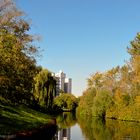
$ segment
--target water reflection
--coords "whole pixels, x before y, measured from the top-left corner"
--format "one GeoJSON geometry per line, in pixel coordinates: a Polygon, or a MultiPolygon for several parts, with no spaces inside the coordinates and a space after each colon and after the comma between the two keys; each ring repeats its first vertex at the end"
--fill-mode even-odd
{"type": "Polygon", "coordinates": [[[89,118],[78,118],[78,124],[79,124],[82,131],[82,133],[87,140],[140,140],[140,123],[133,122],[121,121],[120,121],[108,119],[104,123],[101,119],[97,118],[87,117],[89,118]]]}
{"type": "Polygon", "coordinates": [[[17,135],[16,139],[25,140],[29,139],[30,140],[37,140],[35,139],[46,140],[140,140],[140,123],[123,121],[120,121],[108,119],[105,121],[102,120],[98,118],[88,117],[82,117],[84,118],[78,117],[76,118],[74,114],[67,112],[65,112],[57,117],[56,119],[57,125],[58,126],[54,125],[53,126],[45,129],[44,128],[39,131],[33,135],[32,136],[18,137],[17,135]]]}
{"type": "Polygon", "coordinates": [[[71,138],[71,130],[70,128],[74,125],[76,124],[76,118],[74,114],[69,112],[64,112],[58,116],[56,120],[57,120],[58,130],[58,131],[55,136],[55,140],[70,140],[71,138]]]}
{"type": "Polygon", "coordinates": [[[70,132],[70,128],[66,128],[68,129],[63,129],[59,130],[55,136],[55,140],[70,140],[71,139],[70,135],[71,136],[70,132]]]}

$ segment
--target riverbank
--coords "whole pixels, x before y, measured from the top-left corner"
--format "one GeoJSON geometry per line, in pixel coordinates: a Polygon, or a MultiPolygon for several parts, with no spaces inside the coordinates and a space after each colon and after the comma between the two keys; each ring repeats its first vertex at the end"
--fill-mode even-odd
{"type": "Polygon", "coordinates": [[[0,104],[0,136],[10,135],[17,134],[21,134],[19,135],[26,134],[23,132],[27,132],[34,129],[35,131],[37,127],[38,128],[41,128],[42,126],[46,126],[46,124],[54,124],[54,121],[51,121],[55,118],[52,118],[52,116],[42,113],[27,107],[23,105],[16,106],[12,105],[8,105],[0,104]]]}

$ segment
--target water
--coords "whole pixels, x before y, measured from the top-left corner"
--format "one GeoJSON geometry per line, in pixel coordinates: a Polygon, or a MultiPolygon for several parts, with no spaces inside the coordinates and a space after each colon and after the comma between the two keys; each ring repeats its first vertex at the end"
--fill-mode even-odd
{"type": "Polygon", "coordinates": [[[76,119],[72,114],[68,113],[65,113],[63,114],[57,118],[57,122],[59,127],[59,131],[56,133],[55,138],[52,139],[55,140],[140,140],[140,123],[134,122],[120,121],[108,119],[105,122],[98,118],[90,118],[92,117],[84,118],[78,118],[76,121],[76,119]]]}
{"type": "Polygon", "coordinates": [[[71,113],[67,112],[65,112],[57,117],[56,119],[57,125],[55,125],[49,128],[39,131],[32,136],[26,137],[17,137],[14,139],[19,140],[19,139],[22,140],[140,140],[140,123],[135,122],[121,121],[114,120],[108,119],[105,121],[102,120],[98,118],[87,117],[79,118],[79,117],[76,119],[75,115],[71,113]]]}
{"type": "Polygon", "coordinates": [[[77,122],[75,125],[71,127],[71,140],[84,140],[85,138],[82,134],[82,132],[77,122]]]}

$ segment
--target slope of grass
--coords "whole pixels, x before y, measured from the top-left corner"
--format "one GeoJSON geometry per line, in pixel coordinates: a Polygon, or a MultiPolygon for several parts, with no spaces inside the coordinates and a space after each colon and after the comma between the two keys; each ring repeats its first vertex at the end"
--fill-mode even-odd
{"type": "Polygon", "coordinates": [[[36,128],[44,124],[46,124],[50,122],[52,117],[46,114],[41,113],[22,105],[18,106],[16,106],[0,104],[0,135],[13,134],[21,131],[28,130],[33,129],[31,128],[36,128]]]}

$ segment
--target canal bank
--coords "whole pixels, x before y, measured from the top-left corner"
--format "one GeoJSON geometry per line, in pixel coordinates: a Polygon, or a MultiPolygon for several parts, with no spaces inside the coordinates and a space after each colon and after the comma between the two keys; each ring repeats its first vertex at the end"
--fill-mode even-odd
{"type": "Polygon", "coordinates": [[[46,139],[51,139],[55,134],[57,130],[56,120],[54,119],[52,120],[46,124],[41,126],[38,128],[34,128],[30,130],[23,130],[25,131],[18,132],[14,134],[4,135],[0,135],[0,139],[7,140],[19,140],[20,138],[20,140],[35,139],[33,140],[37,139],[42,138],[40,139],[44,139],[48,138],[46,139]]]}
{"type": "Polygon", "coordinates": [[[0,138],[2,139],[6,138],[10,139],[18,137],[32,136],[31,135],[37,136],[38,135],[37,132],[39,132],[49,130],[50,127],[52,131],[52,127],[55,131],[56,127],[56,123],[55,118],[51,116],[37,111],[27,107],[23,105],[16,106],[10,105],[0,105],[0,138]]]}

